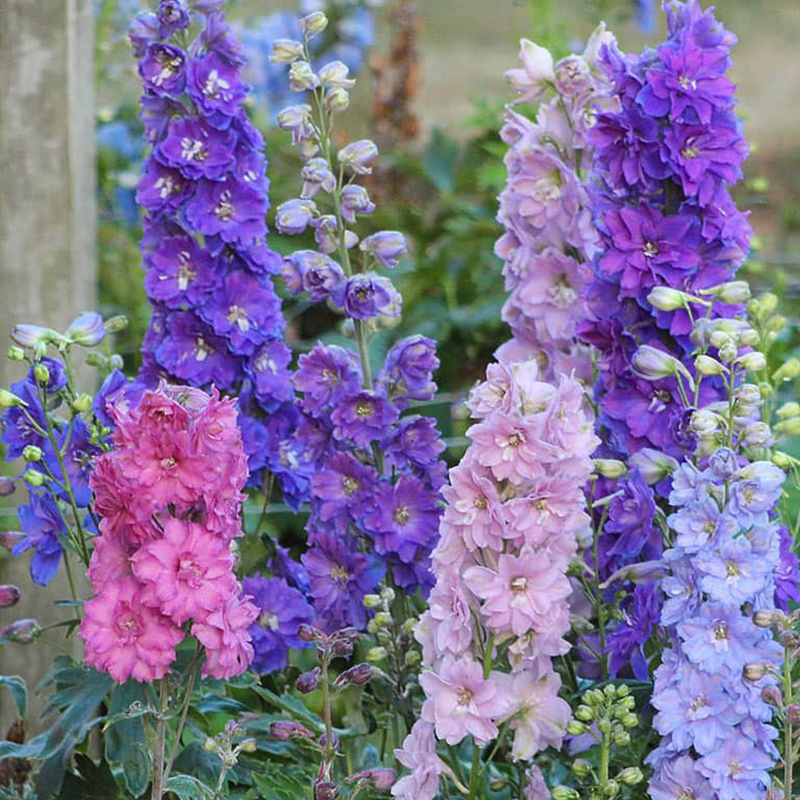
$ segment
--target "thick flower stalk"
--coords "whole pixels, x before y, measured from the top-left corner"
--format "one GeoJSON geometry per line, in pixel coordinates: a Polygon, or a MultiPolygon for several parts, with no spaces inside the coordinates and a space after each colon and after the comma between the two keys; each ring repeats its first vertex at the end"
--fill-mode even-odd
{"type": "Polygon", "coordinates": [[[210,397],[198,389],[161,384],[156,391],[145,391],[135,407],[123,401],[110,408],[116,427],[112,435],[114,448],[98,458],[90,482],[95,495],[94,507],[101,520],[88,573],[96,596],[86,603],[80,634],[85,641],[86,663],[109,673],[119,683],[131,678],[148,682],[165,677],[176,658],[175,648],[189,630],[203,648],[205,659],[201,673],[220,679],[245,671],[254,654],[248,629],[259,612],[243,595],[233,569],[232,541],[242,534],[240,512],[247,467],[233,399],[221,399],[215,389],[210,397]]]}
{"type": "Polygon", "coordinates": [[[524,39],[521,43],[521,67],[505,73],[509,84],[519,95],[517,103],[540,101],[535,122],[508,106],[500,136],[510,147],[504,159],[508,174],[508,184],[501,194],[498,218],[506,230],[495,246],[497,255],[504,260],[503,274],[509,295],[503,309],[503,319],[510,325],[514,338],[499,351],[500,359],[507,350],[515,358],[538,356],[549,378],[574,369],[587,380],[591,377],[590,360],[585,348],[579,348],[575,339],[577,323],[584,318],[584,298],[586,283],[591,279],[590,263],[598,247],[598,235],[592,221],[591,200],[583,170],[591,164],[591,148],[586,138],[598,109],[609,105],[607,80],[599,68],[598,58],[604,46],[614,44],[614,37],[601,25],[592,35],[582,56],[572,54],[555,64],[548,50],[524,39]]]}
{"type": "Polygon", "coordinates": [[[394,343],[374,377],[368,343],[373,330],[390,325],[401,312],[401,298],[389,278],[380,271],[394,268],[407,250],[403,234],[384,230],[360,239],[354,229],[359,217],[373,213],[374,206],[358,178],[370,173],[378,148],[366,139],[335,148],[331,132],[337,115],[347,108],[353,80],[340,60],[312,67],[309,42],[324,30],[328,19],[319,11],[300,20],[304,41],[278,40],[272,59],[288,65],[292,91],[306,93],[308,102],[284,109],[278,116],[278,126],[290,132],[305,161],[301,196],[278,207],[275,224],[285,234],[313,231],[317,249],[296,251],[284,261],[284,275],[289,291],[329,305],[345,317],[345,329],[355,339],[356,349],[320,343],[300,358],[293,379],[300,417],[294,439],[303,450],[301,461],[313,471],[310,492],[311,515],[307,527],[310,548],[302,557],[319,624],[329,630],[350,625],[363,630],[368,618],[362,600],[387,576],[407,593],[431,588],[430,553],[436,541],[440,513],[439,491],[446,470],[440,458],[444,445],[432,419],[415,414],[401,414],[418,402],[432,399],[437,388],[431,377],[438,365],[434,341],[415,335],[394,343]]]}
{"type": "MultiPolygon", "coordinates": [[[[503,135],[509,143],[509,184],[501,196],[500,218],[507,230],[498,245],[511,295],[504,310],[515,337],[498,351],[499,362],[488,366],[486,380],[474,388],[467,403],[476,422],[466,433],[473,441],[443,492],[447,503],[433,560],[436,583],[415,634],[423,646],[423,671],[419,679],[426,696],[420,718],[397,756],[411,771],[394,786],[393,795],[404,800],[429,800],[435,796],[443,774],[468,798],[483,797],[491,757],[481,764],[480,747],[512,734],[511,759],[527,762],[540,750],[561,744],[570,715],[569,705],[559,697],[560,681],[551,660],[567,652],[570,623],[568,568],[589,525],[583,490],[592,470],[591,456],[599,443],[585,404],[583,386],[571,372],[580,359],[574,357],[575,324],[581,313],[582,267],[594,250],[587,196],[577,177],[588,110],[597,95],[590,60],[608,36],[602,27],[592,35],[585,58],[572,56],[554,66],[549,52],[523,40],[522,67],[507,76],[525,101],[555,90],[555,99],[541,107],[537,124],[508,109],[503,135]],[[450,765],[436,754],[437,739],[452,747],[471,735],[475,758],[467,786],[460,783],[450,765]]],[[[532,797],[545,790],[542,777],[534,769],[528,780],[532,797]]]]}
{"type": "MultiPolygon", "coordinates": [[[[770,785],[769,772],[777,761],[776,730],[770,723],[773,709],[764,701],[763,690],[777,681],[783,654],[767,625],[757,624],[756,611],[762,617],[774,610],[782,536],[777,512],[785,473],[769,461],[747,459],[753,448],[770,444],[769,429],[760,419],[760,393],[755,385],[747,382],[747,370],[764,368],[764,356],[748,348],[735,358],[711,356],[702,342],[725,327],[720,320],[704,330],[708,337],[698,337],[702,369],[722,376],[732,399],[695,412],[693,419],[702,416],[704,432],[696,454],[702,466],[686,460],[673,473],[669,502],[674,511],[668,518],[670,545],[664,554],[663,606],[660,623],[668,629],[669,645],[656,672],[652,704],[657,710],[653,725],[662,737],[660,745],[648,758],[655,771],[650,787],[651,797],[657,800],[683,796],[706,797],[712,800],[746,800],[764,797],[770,785]]],[[[743,321],[734,341],[751,338],[743,321]]]]}
{"type": "Polygon", "coordinates": [[[240,44],[225,22],[224,0],[161,0],[156,13],[138,14],[128,31],[144,88],[141,117],[152,149],[145,162],[136,197],[145,212],[142,246],[146,289],[153,306],[152,320],[143,345],[142,380],[151,387],[161,378],[203,388],[212,387],[239,397],[239,420],[250,461],[251,483],[257,483],[264,467],[278,477],[290,505],[300,501],[304,485],[293,480],[291,443],[282,436],[283,417],[292,414],[292,394],[288,370],[290,352],[282,340],[285,324],[271,276],[280,270],[280,258],[267,247],[265,217],[268,207],[268,187],[262,137],[250,122],[242,104],[248,92],[239,75],[244,61],[240,44]],[[196,22],[200,33],[191,38],[196,22]]]}

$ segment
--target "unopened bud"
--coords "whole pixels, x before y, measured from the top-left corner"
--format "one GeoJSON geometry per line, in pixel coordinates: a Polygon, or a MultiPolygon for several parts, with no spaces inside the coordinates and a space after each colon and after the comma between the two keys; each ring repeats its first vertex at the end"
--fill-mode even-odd
{"type": "Polygon", "coordinates": [[[347,89],[338,87],[327,90],[324,99],[324,106],[330,113],[335,114],[342,113],[348,109],[350,105],[350,95],[347,89]]]}
{"type": "Polygon", "coordinates": [[[50,372],[46,365],[38,361],[33,368],[33,373],[35,378],[38,383],[45,385],[50,381],[50,372]]]}
{"type": "Polygon", "coordinates": [[[27,535],[19,531],[0,531],[0,546],[11,552],[21,540],[27,535]]]}
{"type": "Polygon", "coordinates": [[[257,748],[257,743],[255,739],[250,738],[245,740],[241,742],[239,746],[243,752],[248,753],[252,753],[256,752],[257,748]]]}
{"type": "Polygon", "coordinates": [[[13,344],[9,349],[7,355],[8,359],[14,361],[23,361],[25,357],[25,353],[23,349],[13,344]]]}
{"type": "Polygon", "coordinates": [[[790,469],[796,461],[793,458],[784,452],[780,451],[775,451],[772,455],[771,460],[776,466],[785,471],[790,469]]]}
{"type": "Polygon", "coordinates": [[[773,686],[767,686],[761,689],[761,697],[764,702],[777,708],[783,708],[783,702],[781,694],[777,687],[773,686]]]}
{"type": "Polygon", "coordinates": [[[786,318],[780,315],[776,315],[767,320],[766,328],[770,336],[771,337],[779,333],[786,328],[788,322],[786,318]]]}
{"type": "Polygon", "coordinates": [[[311,740],[315,739],[315,734],[310,730],[301,724],[290,721],[277,721],[270,724],[269,732],[270,736],[281,741],[287,741],[293,738],[305,738],[311,740]]]}
{"type": "Polygon", "coordinates": [[[414,667],[418,665],[422,659],[421,653],[417,650],[411,650],[406,651],[404,658],[404,662],[405,666],[410,667],[414,667]]]}
{"type": "Polygon", "coordinates": [[[570,735],[574,736],[578,736],[586,734],[589,730],[587,726],[582,722],[578,720],[574,719],[568,723],[567,727],[567,731],[570,735]]]}
{"type": "Polygon", "coordinates": [[[792,704],[786,708],[786,713],[790,723],[794,726],[800,725],[800,705],[792,704]]]}
{"type": "Polygon", "coordinates": [[[690,422],[690,429],[701,438],[709,438],[715,434],[719,428],[720,422],[720,418],[715,414],[707,409],[700,409],[692,414],[690,422]]]}
{"type": "Polygon", "coordinates": [[[706,355],[700,355],[695,360],[695,366],[698,374],[705,376],[721,375],[729,371],[722,363],[711,357],[706,355]]]}
{"type": "Polygon", "coordinates": [[[346,777],[344,781],[351,784],[356,783],[370,786],[380,792],[388,792],[392,787],[396,781],[397,775],[394,769],[379,767],[358,772],[346,777]]]}
{"type": "Polygon", "coordinates": [[[281,64],[289,64],[298,59],[303,58],[304,54],[304,45],[300,42],[295,40],[282,38],[276,39],[273,43],[273,51],[269,58],[270,62],[281,64]]]}
{"type": "Polygon", "coordinates": [[[328,781],[319,781],[314,784],[314,800],[336,800],[339,794],[338,788],[335,783],[328,781]]]}
{"type": "Polygon", "coordinates": [[[109,365],[111,369],[123,370],[124,365],[124,361],[121,355],[115,353],[110,356],[109,361],[109,365]]]}
{"type": "Polygon", "coordinates": [[[609,779],[605,784],[603,788],[603,792],[606,797],[613,798],[618,794],[620,789],[619,784],[615,779],[609,779]]]}
{"type": "Polygon", "coordinates": [[[0,389],[0,408],[8,408],[25,405],[24,401],[16,395],[4,389],[0,389]]]}
{"type": "Polygon", "coordinates": [[[631,739],[630,735],[627,731],[623,730],[619,730],[614,732],[613,738],[613,742],[616,746],[620,748],[627,747],[630,743],[631,739]]]}
{"type": "Polygon", "coordinates": [[[350,668],[339,675],[334,681],[333,686],[338,688],[363,685],[370,681],[374,676],[375,670],[371,665],[363,663],[350,668]]]}
{"type": "Polygon", "coordinates": [[[324,65],[319,71],[319,76],[322,86],[333,89],[338,88],[348,89],[353,87],[357,81],[349,77],[349,69],[345,63],[339,60],[335,60],[324,65]]]}
{"type": "Polygon", "coordinates": [[[762,295],[759,299],[760,312],[765,316],[774,312],[777,308],[779,300],[777,296],[773,293],[769,292],[762,295]]]}
{"type": "Polygon", "coordinates": [[[584,759],[575,759],[572,764],[572,770],[575,775],[580,778],[585,778],[591,773],[591,767],[589,762],[584,759]]]}
{"type": "Polygon", "coordinates": [[[378,149],[374,142],[370,140],[359,140],[343,147],[338,153],[337,157],[339,161],[345,168],[349,168],[354,174],[370,174],[373,170],[367,165],[378,156],[378,149]]]}
{"type": "Polygon", "coordinates": [[[782,419],[800,416],[800,403],[793,401],[785,403],[777,409],[776,413],[778,417],[782,419]]]}
{"type": "Polygon", "coordinates": [[[387,604],[391,604],[395,600],[396,594],[392,587],[387,586],[382,589],[380,594],[382,598],[387,604]]]}
{"type": "Polygon", "coordinates": [[[382,605],[382,601],[379,595],[375,594],[366,594],[363,599],[362,603],[366,608],[373,609],[378,608],[382,605]]]}
{"type": "Polygon", "coordinates": [[[208,752],[215,752],[218,748],[217,742],[214,738],[210,737],[206,737],[203,743],[203,749],[208,752]]]}
{"type": "Polygon", "coordinates": [[[746,370],[752,372],[758,372],[764,370],[766,367],[766,358],[763,353],[754,350],[753,352],[747,353],[737,359],[738,363],[746,370]]]}
{"type": "Polygon", "coordinates": [[[116,315],[105,321],[105,326],[106,332],[110,334],[120,332],[129,326],[129,318],[124,315],[116,315]]]}
{"type": "Polygon", "coordinates": [[[642,345],[634,354],[632,360],[633,366],[637,373],[647,379],[656,380],[687,372],[685,368],[678,359],[659,349],[648,345],[642,345]]]}
{"type": "Polygon", "coordinates": [[[41,461],[43,454],[41,448],[33,445],[27,445],[23,450],[22,455],[23,459],[28,462],[37,462],[41,461]]]}
{"type": "Polygon", "coordinates": [[[11,338],[19,345],[26,348],[32,347],[41,342],[45,343],[49,341],[54,341],[60,338],[56,332],[51,329],[39,326],[22,324],[14,326],[11,333],[11,338]]]}
{"type": "Polygon", "coordinates": [[[769,629],[776,623],[777,616],[775,611],[769,609],[765,610],[756,610],[752,617],[752,621],[757,627],[769,629]]]}
{"type": "Polygon", "coordinates": [[[6,608],[14,606],[19,600],[21,596],[20,589],[14,585],[0,585],[0,608],[6,608]]]}
{"type": "Polygon", "coordinates": [[[21,644],[30,644],[38,638],[41,632],[39,624],[33,619],[22,619],[14,622],[0,629],[0,641],[9,641],[21,644]]]}
{"type": "Polygon", "coordinates": [[[768,674],[769,670],[767,665],[763,663],[753,663],[751,664],[746,664],[743,668],[742,674],[745,680],[753,682],[760,680],[768,674]]]}
{"type": "Polygon", "coordinates": [[[46,480],[45,475],[37,470],[32,470],[28,469],[23,475],[23,480],[29,485],[36,488],[43,486],[46,480]]]}
{"type": "Polygon", "coordinates": [[[627,468],[624,462],[612,459],[594,459],[592,463],[594,472],[604,477],[611,478],[619,478],[623,476],[627,473],[627,468]]]}
{"type": "Polygon", "coordinates": [[[307,694],[313,692],[317,688],[318,680],[321,668],[317,667],[312,670],[301,674],[297,679],[296,684],[296,688],[300,693],[307,694]]]}
{"type": "Polygon", "coordinates": [[[308,624],[303,623],[299,626],[297,631],[297,635],[299,639],[304,642],[309,643],[316,641],[322,633],[319,630],[308,624]]]}
{"type": "Polygon", "coordinates": [[[328,19],[325,13],[321,11],[315,11],[302,18],[299,22],[301,29],[309,36],[315,35],[323,32],[328,27],[328,19]]]}
{"type": "Polygon", "coordinates": [[[367,661],[374,663],[382,661],[387,657],[388,653],[385,647],[373,647],[367,652],[366,657],[367,661]]]}
{"type": "Polygon", "coordinates": [[[315,89],[320,83],[319,76],[314,72],[309,63],[303,60],[293,61],[289,70],[289,79],[290,89],[295,92],[303,92],[315,89]]]}
{"type": "Polygon", "coordinates": [[[575,717],[579,720],[583,722],[591,722],[594,718],[594,714],[592,710],[589,706],[585,705],[580,705],[575,712],[575,717]]]}
{"type": "Polygon", "coordinates": [[[374,620],[376,625],[379,629],[383,628],[387,628],[391,626],[393,621],[391,614],[384,611],[382,611],[375,614],[374,620]]]}
{"type": "MultiPolygon", "coordinates": [[[[772,377],[773,381],[778,382],[791,380],[800,376],[800,361],[796,358],[790,358],[780,367],[773,373],[772,377]]],[[[793,405],[797,406],[799,404],[795,403],[793,405]]],[[[797,412],[800,413],[800,407],[797,412]]]]}
{"type": "Polygon", "coordinates": [[[617,779],[622,783],[628,786],[634,786],[640,784],[644,779],[644,775],[641,769],[637,767],[628,767],[624,769],[617,775],[617,779]]]}
{"type": "Polygon", "coordinates": [[[87,312],[78,316],[70,325],[66,332],[66,336],[68,340],[75,344],[86,347],[93,347],[101,343],[106,335],[106,329],[102,316],[96,312],[87,312]]]}
{"type": "Polygon", "coordinates": [[[8,496],[14,493],[15,489],[15,482],[12,478],[5,476],[0,476],[0,497],[8,496]]]}
{"type": "Polygon", "coordinates": [[[561,785],[555,787],[552,791],[552,796],[553,800],[580,800],[580,796],[577,790],[561,785]]]}
{"type": "Polygon", "coordinates": [[[794,436],[800,435],[800,417],[787,419],[777,423],[774,427],[775,432],[783,435],[794,436]]]}
{"type": "Polygon", "coordinates": [[[664,286],[657,286],[647,295],[647,300],[654,308],[664,311],[673,311],[685,307],[687,298],[686,294],[678,290],[664,286]]]}
{"type": "Polygon", "coordinates": [[[92,408],[93,401],[92,396],[86,393],[82,393],[74,398],[71,404],[72,409],[77,413],[84,413],[92,408]]]}
{"type": "Polygon", "coordinates": [[[751,298],[751,294],[750,287],[747,281],[740,280],[728,282],[717,288],[716,297],[725,304],[739,304],[744,303],[751,298]]]}
{"type": "Polygon", "coordinates": [[[772,433],[769,425],[763,422],[756,422],[746,426],[742,432],[741,444],[746,447],[762,447],[767,445],[772,439],[772,433]]]}

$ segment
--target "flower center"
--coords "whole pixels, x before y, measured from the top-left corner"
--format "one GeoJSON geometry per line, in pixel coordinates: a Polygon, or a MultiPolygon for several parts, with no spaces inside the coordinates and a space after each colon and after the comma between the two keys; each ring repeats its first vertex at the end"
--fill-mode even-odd
{"type": "Polygon", "coordinates": [[[218,99],[223,92],[230,88],[230,83],[226,80],[220,77],[217,70],[212,70],[208,76],[203,87],[203,94],[212,99],[218,99]]]}
{"type": "Polygon", "coordinates": [[[735,562],[729,560],[726,563],[726,573],[727,577],[731,578],[736,577],[740,577],[742,573],[738,566],[735,562]]]}
{"type": "Polygon", "coordinates": [[[251,325],[249,317],[246,310],[239,306],[234,304],[229,307],[227,315],[227,321],[232,324],[235,324],[241,332],[246,332],[250,330],[251,325]]]}
{"type": "Polygon", "coordinates": [[[395,510],[394,515],[394,519],[397,523],[402,525],[408,522],[410,516],[410,512],[408,506],[401,506],[395,510]]]}
{"type": "Polygon", "coordinates": [[[515,448],[522,444],[522,438],[521,434],[517,433],[512,433],[508,438],[508,446],[515,448]]]}
{"type": "Polygon", "coordinates": [[[688,89],[695,90],[697,87],[697,82],[685,75],[681,75],[678,81],[681,88],[685,90],[688,89]]]}
{"type": "Polygon", "coordinates": [[[182,187],[181,183],[168,176],[158,178],[154,185],[158,192],[161,199],[164,200],[173,194],[179,191],[182,187]]]}
{"type": "Polygon", "coordinates": [[[163,469],[168,470],[173,468],[176,464],[175,458],[170,456],[165,458],[161,459],[160,464],[163,469]]]}
{"type": "Polygon", "coordinates": [[[723,621],[720,620],[715,622],[713,629],[713,639],[718,642],[727,641],[728,635],[728,629],[727,624],[723,621]]]}
{"type": "Polygon", "coordinates": [[[349,573],[343,566],[339,565],[334,565],[331,569],[330,574],[332,579],[333,579],[341,584],[346,584],[349,578],[349,573]]]}
{"type": "Polygon", "coordinates": [[[181,154],[183,159],[187,161],[196,161],[200,162],[206,159],[208,154],[203,141],[184,137],[181,141],[181,154]]]}
{"type": "Polygon", "coordinates": [[[349,496],[353,496],[358,489],[359,488],[359,484],[356,480],[349,476],[344,476],[342,480],[342,486],[345,492],[349,496]]]}
{"type": "Polygon", "coordinates": [[[476,496],[473,500],[474,507],[480,510],[486,510],[488,506],[486,498],[482,496],[476,496]]]}
{"type": "Polygon", "coordinates": [[[511,580],[510,585],[511,590],[516,593],[523,592],[527,590],[528,584],[528,579],[522,575],[511,580]]]}
{"type": "Polygon", "coordinates": [[[218,203],[215,209],[215,214],[219,220],[226,222],[229,221],[235,217],[235,209],[231,201],[231,196],[228,190],[222,192],[218,203]]]}
{"type": "Polygon", "coordinates": [[[680,155],[685,159],[691,160],[697,158],[699,155],[699,151],[697,147],[692,145],[690,145],[680,150],[680,155]]]}
{"type": "Polygon", "coordinates": [[[198,589],[201,585],[201,572],[197,564],[190,558],[184,558],[179,561],[177,577],[183,583],[194,589],[198,589]]]}
{"type": "Polygon", "coordinates": [[[139,632],[139,624],[136,617],[130,609],[128,609],[117,616],[115,622],[115,626],[117,633],[117,642],[120,644],[129,644],[133,642],[137,639],[139,632]]]}
{"type": "Polygon", "coordinates": [[[643,252],[646,258],[651,258],[658,255],[659,251],[658,247],[654,242],[650,241],[646,241],[643,248],[643,252]]]}
{"type": "Polygon", "coordinates": [[[473,693],[469,689],[465,688],[460,688],[458,695],[458,705],[464,707],[469,705],[472,701],[473,697],[473,693]]]}
{"type": "Polygon", "coordinates": [[[356,415],[360,418],[364,419],[368,418],[372,416],[374,412],[373,404],[369,402],[364,401],[357,404],[356,407],[356,415]]]}
{"type": "Polygon", "coordinates": [[[277,615],[265,612],[259,617],[258,622],[259,626],[274,631],[278,630],[279,622],[277,615]]]}
{"type": "Polygon", "coordinates": [[[189,252],[183,251],[179,255],[180,264],[178,269],[177,282],[179,290],[184,291],[187,289],[190,282],[195,279],[197,273],[192,268],[189,252]]]}
{"type": "Polygon", "coordinates": [[[551,302],[556,308],[563,310],[569,308],[575,301],[578,296],[576,292],[568,282],[565,276],[561,276],[554,285],[548,289],[548,295],[551,302]]]}
{"type": "Polygon", "coordinates": [[[207,344],[202,336],[198,336],[195,342],[195,357],[196,361],[201,362],[207,360],[205,359],[215,351],[207,344]]]}

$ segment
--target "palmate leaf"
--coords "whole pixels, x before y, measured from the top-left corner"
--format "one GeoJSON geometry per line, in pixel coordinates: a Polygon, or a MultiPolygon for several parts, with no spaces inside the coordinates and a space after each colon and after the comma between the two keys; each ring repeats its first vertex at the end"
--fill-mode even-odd
{"type": "Polygon", "coordinates": [[[253,773],[253,778],[260,800],[304,800],[311,797],[311,788],[314,778],[314,770],[308,771],[299,766],[290,766],[267,762],[259,773],[253,773]]]}
{"type": "Polygon", "coordinates": [[[108,717],[104,726],[104,737],[106,758],[108,762],[120,768],[125,787],[132,796],[137,797],[144,793],[151,779],[152,764],[148,748],[144,726],[143,715],[153,712],[147,701],[142,685],[135,681],[129,681],[114,690],[109,704],[108,717]]]}
{"type": "Polygon", "coordinates": [[[167,791],[174,793],[181,800],[211,800],[214,796],[213,790],[198,779],[198,778],[188,775],[179,774],[171,776],[167,781],[166,786],[167,791]]]}

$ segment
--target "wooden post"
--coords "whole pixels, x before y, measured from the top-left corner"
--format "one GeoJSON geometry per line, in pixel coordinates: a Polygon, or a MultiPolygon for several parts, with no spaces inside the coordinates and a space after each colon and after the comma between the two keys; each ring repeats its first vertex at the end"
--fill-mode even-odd
{"type": "MultiPolygon", "coordinates": [[[[94,307],[96,300],[95,228],[95,195],[92,0],[2,0],[0,14],[0,51],[3,55],[3,78],[0,82],[0,386],[20,376],[4,356],[11,327],[17,322],[34,323],[62,329],[80,312],[94,307]]],[[[0,610],[0,626],[22,617],[34,617],[43,625],[66,618],[70,609],[52,607],[52,599],[70,597],[63,573],[45,590],[32,584],[28,572],[28,558],[0,560],[0,582],[18,584],[24,595],[17,607],[0,610]]],[[[0,674],[21,674],[32,688],[40,680],[60,648],[79,654],[79,639],[65,642],[61,628],[46,635],[46,644],[0,646],[0,674]]],[[[0,689],[0,739],[14,716],[13,701],[5,690],[0,689]]],[[[33,701],[31,719],[35,731],[41,704],[33,701]]]]}

